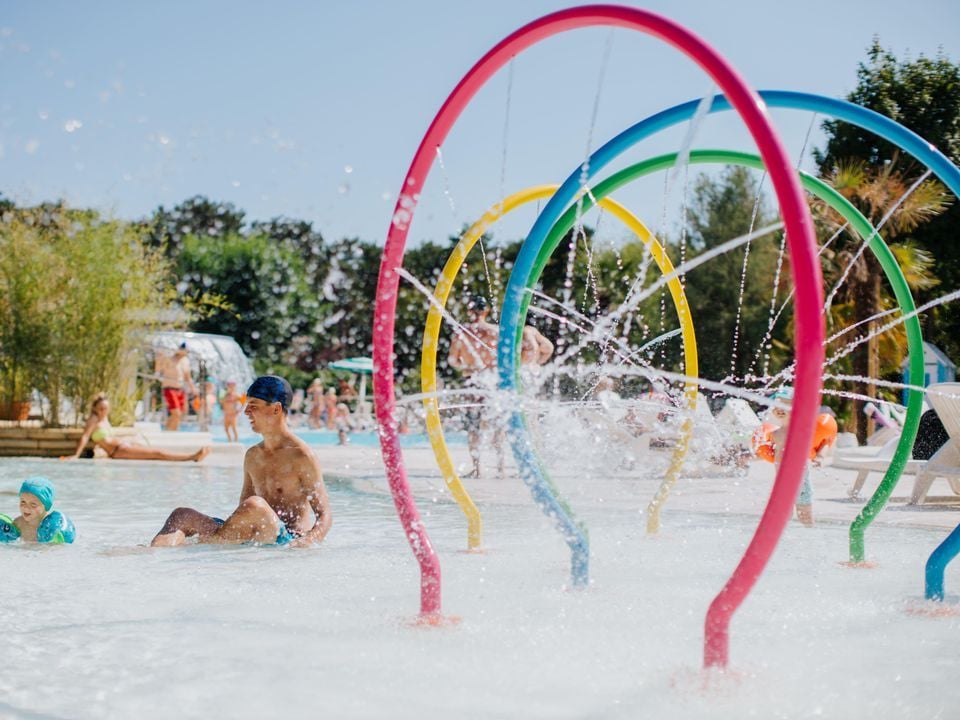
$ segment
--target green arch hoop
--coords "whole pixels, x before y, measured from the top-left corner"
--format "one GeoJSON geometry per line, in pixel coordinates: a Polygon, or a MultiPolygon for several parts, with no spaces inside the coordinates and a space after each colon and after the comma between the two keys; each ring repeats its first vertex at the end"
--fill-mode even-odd
{"type": "MultiPolygon", "coordinates": [[[[847,220],[858,235],[865,239],[869,238],[868,246],[879,262],[891,286],[902,313],[907,316],[915,310],[915,303],[903,273],[892,252],[873,226],[850,202],[822,180],[798,170],[804,189],[825,202],[847,220]]],[[[538,281],[546,264],[566,233],[574,226],[578,213],[583,214],[594,206],[595,202],[636,179],[675,166],[678,154],[670,153],[652,158],[619,171],[596,185],[590,192],[584,195],[581,208],[572,205],[554,224],[541,247],[525,285],[530,288],[538,281]]],[[[764,166],[760,157],[746,152],[722,150],[693,150],[689,157],[690,164],[732,164],[763,170],[764,166]]],[[[911,376],[923,377],[923,350],[920,320],[914,315],[905,320],[911,376]]],[[[672,473],[667,475],[648,507],[649,516],[657,516],[668,496],[677,475],[672,473]]],[[[922,394],[918,391],[910,389],[906,425],[910,426],[910,419],[922,412],[922,394]]],[[[914,436],[903,432],[895,454],[911,452],[914,436]]],[[[525,322],[532,296],[527,292],[521,303],[518,327],[522,328],[525,322]]]]}

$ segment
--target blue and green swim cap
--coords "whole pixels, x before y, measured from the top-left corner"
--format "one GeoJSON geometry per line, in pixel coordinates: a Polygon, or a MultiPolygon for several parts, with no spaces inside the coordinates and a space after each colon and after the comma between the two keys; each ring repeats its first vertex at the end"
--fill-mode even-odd
{"type": "Polygon", "coordinates": [[[246,394],[248,398],[257,398],[269,403],[279,402],[284,411],[288,409],[293,393],[291,386],[287,380],[281,377],[273,375],[265,375],[257,378],[249,387],[246,394]]]}
{"type": "Polygon", "coordinates": [[[20,490],[20,494],[29,493],[37,497],[41,502],[48,512],[52,507],[54,502],[55,492],[54,487],[51,481],[45,477],[40,476],[37,476],[26,479],[22,484],[20,490]]]}

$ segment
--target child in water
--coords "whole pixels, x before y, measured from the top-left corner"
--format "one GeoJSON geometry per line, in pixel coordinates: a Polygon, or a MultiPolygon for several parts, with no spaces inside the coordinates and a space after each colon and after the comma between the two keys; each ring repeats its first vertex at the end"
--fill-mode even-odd
{"type": "Polygon", "coordinates": [[[75,530],[71,521],[61,513],[52,509],[55,495],[54,487],[51,481],[44,477],[32,477],[22,483],[19,495],[19,503],[20,515],[11,521],[7,516],[0,515],[0,541],[11,542],[20,539],[27,542],[69,543],[73,541],[75,530]]]}
{"type": "MultiPolygon", "coordinates": [[[[771,435],[775,448],[775,466],[778,471],[782,460],[782,449],[785,445],[791,415],[793,396],[793,388],[785,387],[777,391],[772,397],[778,403],[771,407],[772,421],[780,426],[771,435]]],[[[814,523],[812,508],[812,486],[810,478],[809,468],[805,466],[803,479],[800,492],[795,504],[797,518],[804,526],[813,527],[814,523]]]]}
{"type": "Polygon", "coordinates": [[[237,419],[243,404],[241,397],[236,391],[237,385],[235,381],[228,381],[226,384],[226,392],[220,401],[223,414],[223,420],[225,432],[229,442],[238,442],[237,419]]]}
{"type": "Polygon", "coordinates": [[[344,403],[338,403],[336,406],[336,427],[338,434],[338,443],[341,445],[347,445],[349,441],[348,436],[352,429],[353,424],[350,415],[349,407],[344,403]]]}

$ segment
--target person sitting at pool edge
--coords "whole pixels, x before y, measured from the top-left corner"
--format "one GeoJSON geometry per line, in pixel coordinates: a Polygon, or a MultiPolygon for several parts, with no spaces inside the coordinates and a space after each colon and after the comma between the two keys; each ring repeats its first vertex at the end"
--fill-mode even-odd
{"type": "Polygon", "coordinates": [[[323,540],[332,525],[328,497],[318,460],[308,445],[290,431],[287,425],[287,412],[293,393],[290,385],[285,379],[275,376],[260,376],[247,390],[247,402],[244,412],[253,430],[263,436],[263,441],[247,450],[243,466],[243,484],[237,509],[224,521],[188,508],[175,509],[152,542],[152,546],[172,546],[184,544],[186,538],[196,535],[202,543],[237,544],[251,542],[263,544],[290,544],[296,547],[304,547],[323,540]]]}
{"type": "Polygon", "coordinates": [[[210,446],[204,446],[192,453],[182,453],[138,445],[126,439],[120,439],[114,435],[115,430],[109,421],[110,403],[105,393],[99,393],[91,403],[91,410],[73,456],[61,456],[60,460],[69,460],[78,459],[89,441],[106,452],[108,457],[113,459],[182,461],[202,461],[211,451],[210,446]]]}

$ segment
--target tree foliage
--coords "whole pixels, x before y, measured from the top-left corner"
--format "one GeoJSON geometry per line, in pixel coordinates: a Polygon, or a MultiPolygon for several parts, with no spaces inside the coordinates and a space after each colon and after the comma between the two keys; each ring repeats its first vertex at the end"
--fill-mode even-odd
{"type": "MultiPolygon", "coordinates": [[[[875,40],[867,54],[867,60],[858,67],[858,86],[846,97],[850,101],[881,113],[902,124],[936,146],[955,164],[960,164],[960,66],[941,53],[931,59],[922,55],[914,59],[901,60],[875,40]]],[[[823,175],[835,175],[852,161],[872,166],[875,176],[894,173],[905,179],[907,187],[925,170],[913,159],[871,133],[841,121],[827,121],[823,126],[828,136],[826,147],[815,155],[823,175]]],[[[960,224],[960,203],[953,202],[951,207],[934,218],[901,234],[899,239],[906,240],[936,260],[934,270],[940,282],[936,287],[929,286],[916,294],[918,306],[948,292],[960,288],[960,245],[955,241],[956,229],[960,224]]],[[[960,358],[960,314],[955,306],[946,305],[928,311],[922,318],[924,338],[940,346],[953,358],[960,358]]]]}
{"type": "Polygon", "coordinates": [[[66,397],[81,413],[94,394],[104,390],[112,396],[115,418],[130,421],[137,394],[135,358],[141,349],[142,334],[160,322],[171,301],[165,262],[160,254],[150,249],[138,228],[122,222],[103,219],[94,211],[72,210],[60,204],[5,211],[0,226],[0,369],[6,382],[2,391],[9,400],[23,400],[34,387],[48,399],[47,422],[60,424],[60,400],[66,397]]]}

